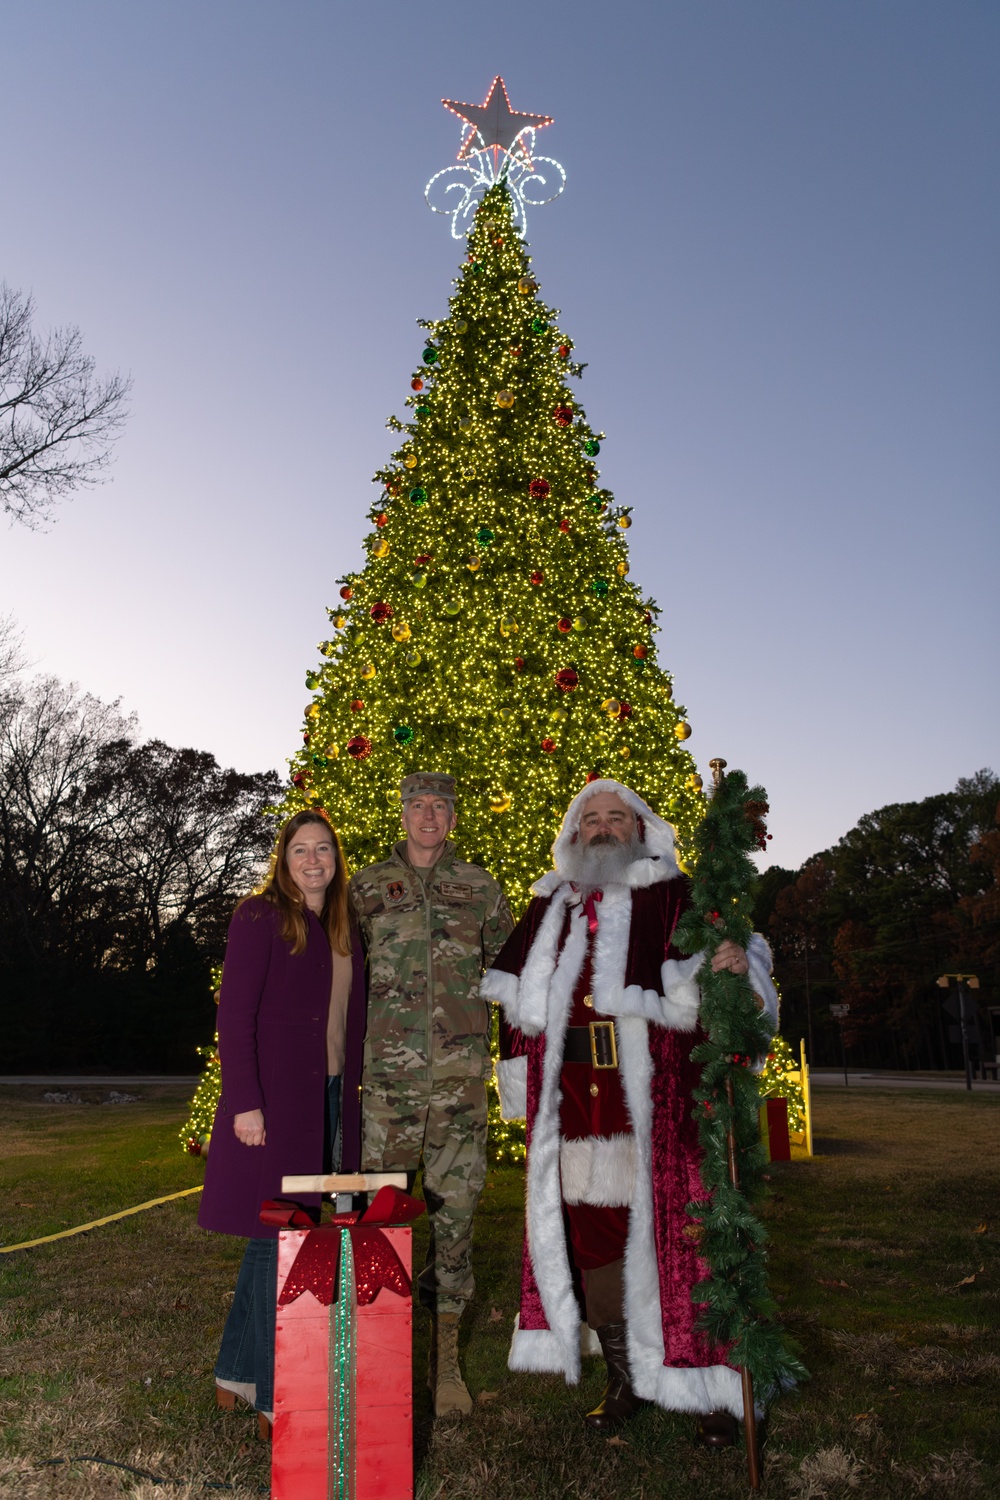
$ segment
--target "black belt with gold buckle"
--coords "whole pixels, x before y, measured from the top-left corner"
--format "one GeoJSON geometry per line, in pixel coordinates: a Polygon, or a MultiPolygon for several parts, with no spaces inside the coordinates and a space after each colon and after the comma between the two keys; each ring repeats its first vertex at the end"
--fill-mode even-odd
{"type": "Polygon", "coordinates": [[[618,1069],[618,1060],[614,1022],[609,1021],[595,1021],[584,1027],[571,1027],[567,1028],[563,1062],[588,1064],[597,1069],[618,1069]]]}

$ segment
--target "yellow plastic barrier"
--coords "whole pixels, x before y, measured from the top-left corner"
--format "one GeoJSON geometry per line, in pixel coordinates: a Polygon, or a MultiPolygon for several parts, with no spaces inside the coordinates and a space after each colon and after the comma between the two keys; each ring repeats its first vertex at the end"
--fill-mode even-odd
{"type": "Polygon", "coordinates": [[[53,1234],[9,1246],[0,1246],[0,1254],[11,1253],[80,1234],[173,1200],[188,1196],[203,1191],[203,1185],[194,1187],[170,1194],[103,1217],[91,1222],[53,1234]]]}

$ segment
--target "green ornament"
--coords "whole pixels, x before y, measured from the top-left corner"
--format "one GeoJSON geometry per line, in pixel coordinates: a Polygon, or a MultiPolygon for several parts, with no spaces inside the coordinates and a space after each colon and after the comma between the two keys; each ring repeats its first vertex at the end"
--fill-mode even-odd
{"type": "Polygon", "coordinates": [[[572,628],[574,632],[581,633],[587,629],[588,625],[587,619],[581,615],[573,619],[572,628]]]}
{"type": "Polygon", "coordinates": [[[483,546],[489,546],[495,539],[495,534],[490,528],[483,526],[476,532],[476,539],[479,544],[483,546]]]}
{"type": "Polygon", "coordinates": [[[588,456],[595,457],[600,453],[600,443],[595,439],[588,439],[584,445],[584,451],[588,456]]]}
{"type": "Polygon", "coordinates": [[[458,424],[461,431],[466,431],[472,427],[472,416],[464,415],[459,418],[458,424]]]}
{"type": "Polygon", "coordinates": [[[592,494],[587,501],[587,506],[589,511],[594,514],[599,514],[605,509],[605,500],[598,494],[592,494]]]}
{"type": "Polygon", "coordinates": [[[532,322],[531,327],[533,333],[540,335],[546,332],[549,326],[545,320],[539,317],[535,317],[532,322]]]}
{"type": "Polygon", "coordinates": [[[405,654],[405,661],[407,665],[413,667],[419,664],[422,659],[420,651],[414,648],[405,654]]]}
{"type": "Polygon", "coordinates": [[[414,739],[414,732],[413,728],[407,725],[397,726],[393,731],[393,737],[396,742],[401,745],[407,745],[414,739]]]}
{"type": "Polygon", "coordinates": [[[306,673],[305,680],[305,686],[310,691],[315,690],[319,684],[319,677],[311,671],[306,673]]]}
{"type": "Polygon", "coordinates": [[[325,769],[328,765],[328,758],[320,754],[314,754],[311,758],[314,765],[321,769],[325,769]]]}
{"type": "Polygon", "coordinates": [[[640,672],[644,671],[647,665],[647,661],[644,659],[633,658],[631,658],[633,667],[636,671],[640,672]]]}
{"type": "Polygon", "coordinates": [[[421,486],[416,486],[409,491],[408,499],[418,507],[426,503],[428,497],[426,489],[421,486]]]}
{"type": "Polygon", "coordinates": [[[450,599],[444,605],[444,610],[447,615],[452,616],[456,616],[462,611],[462,603],[460,600],[450,599]]]}
{"type": "Polygon", "coordinates": [[[419,570],[413,573],[411,580],[412,585],[416,588],[421,589],[425,587],[427,582],[427,574],[419,570]]]}
{"type": "Polygon", "coordinates": [[[469,327],[468,322],[464,319],[460,318],[455,321],[453,326],[455,331],[459,334],[463,334],[467,332],[469,327]]]}
{"type": "Polygon", "coordinates": [[[601,598],[607,595],[610,586],[608,580],[601,578],[595,578],[590,585],[590,591],[601,598]]]}
{"type": "Polygon", "coordinates": [[[421,404],[416,407],[415,410],[418,415],[429,415],[431,410],[429,406],[425,404],[421,404]]]}
{"type": "Polygon", "coordinates": [[[432,365],[439,361],[439,351],[431,345],[424,349],[422,357],[425,364],[432,365]]]}

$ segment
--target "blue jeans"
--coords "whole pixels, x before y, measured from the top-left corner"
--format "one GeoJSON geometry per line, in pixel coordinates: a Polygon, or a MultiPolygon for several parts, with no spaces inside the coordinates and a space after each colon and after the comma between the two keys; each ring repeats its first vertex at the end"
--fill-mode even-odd
{"type": "Polygon", "coordinates": [[[218,1379],[256,1385],[256,1409],[273,1412],[274,1349],[277,1291],[277,1239],[249,1239],[239,1272],[233,1301],[224,1329],[214,1373],[218,1379]]]}

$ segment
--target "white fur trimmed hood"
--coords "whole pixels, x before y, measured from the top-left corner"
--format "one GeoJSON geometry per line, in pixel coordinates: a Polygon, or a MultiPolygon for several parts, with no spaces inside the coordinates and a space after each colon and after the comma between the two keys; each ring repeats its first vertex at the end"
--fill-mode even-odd
{"type": "Polygon", "coordinates": [[[615,793],[636,816],[647,855],[632,862],[622,883],[633,888],[645,887],[673,877],[679,873],[675,851],[675,835],[672,826],[656,814],[634,791],[613,779],[599,779],[587,784],[571,802],[552,848],[553,868],[533,884],[532,893],[539,896],[551,895],[568,878],[564,868],[566,856],[578,839],[581,818],[586,804],[592,797],[601,793],[615,793]]]}

